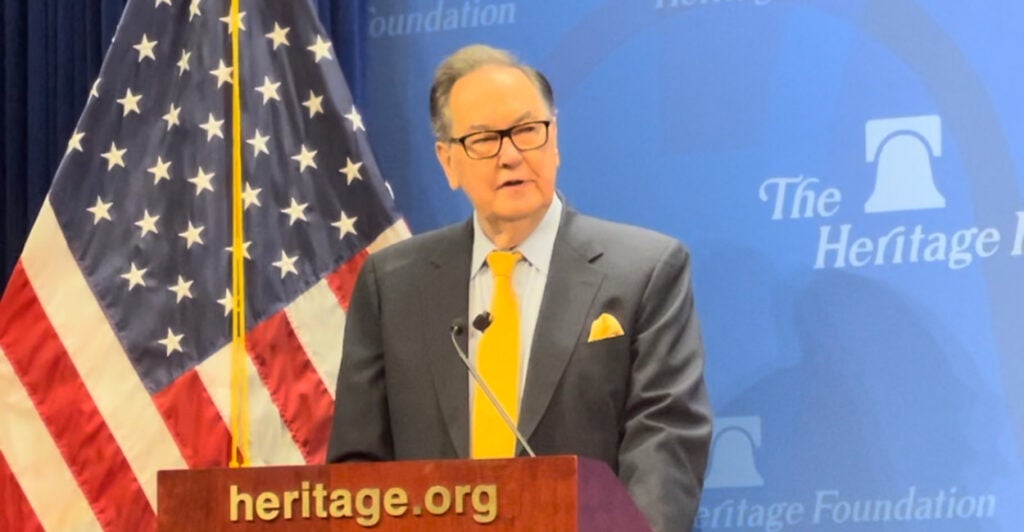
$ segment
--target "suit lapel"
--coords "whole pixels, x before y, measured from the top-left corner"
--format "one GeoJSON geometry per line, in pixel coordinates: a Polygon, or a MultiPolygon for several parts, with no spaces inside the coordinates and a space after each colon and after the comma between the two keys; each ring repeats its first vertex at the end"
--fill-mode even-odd
{"type": "Polygon", "coordinates": [[[590,307],[605,275],[592,264],[602,253],[579,229],[575,212],[566,207],[555,243],[548,276],[532,344],[528,371],[520,412],[519,427],[525,438],[529,439],[544,413],[565,368],[582,335],[590,307]]]}
{"type": "MultiPolygon", "coordinates": [[[[423,284],[420,315],[426,325],[425,336],[434,386],[447,428],[458,457],[469,457],[469,415],[467,371],[450,341],[451,320],[458,318],[465,322],[468,312],[468,292],[472,243],[472,223],[468,222],[453,229],[453,234],[442,243],[429,259],[429,270],[427,282],[423,284]]],[[[464,353],[467,349],[468,335],[464,332],[456,338],[464,353]]]]}

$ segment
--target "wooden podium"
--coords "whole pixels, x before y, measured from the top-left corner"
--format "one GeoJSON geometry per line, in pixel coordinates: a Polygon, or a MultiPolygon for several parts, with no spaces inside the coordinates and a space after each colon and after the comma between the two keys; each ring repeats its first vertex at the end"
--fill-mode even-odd
{"type": "Polygon", "coordinates": [[[353,463],[316,466],[293,466],[163,471],[158,472],[158,530],[339,530],[424,531],[428,530],[547,531],[650,531],[649,525],[616,477],[603,462],[572,456],[548,456],[544,457],[494,460],[451,460],[353,463]]]}

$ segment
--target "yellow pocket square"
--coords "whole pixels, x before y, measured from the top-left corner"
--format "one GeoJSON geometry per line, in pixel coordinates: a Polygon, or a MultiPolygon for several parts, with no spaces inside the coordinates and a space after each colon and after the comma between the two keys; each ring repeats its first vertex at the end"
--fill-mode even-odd
{"type": "Polygon", "coordinates": [[[617,319],[613,316],[607,313],[603,313],[591,324],[590,334],[588,339],[588,343],[620,336],[624,335],[624,331],[617,319]]]}

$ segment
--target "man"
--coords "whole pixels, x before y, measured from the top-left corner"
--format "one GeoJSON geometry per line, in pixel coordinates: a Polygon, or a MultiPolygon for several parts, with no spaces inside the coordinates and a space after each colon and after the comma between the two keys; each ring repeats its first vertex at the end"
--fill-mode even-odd
{"type": "Polygon", "coordinates": [[[404,241],[367,258],[351,297],[328,461],[385,460],[511,456],[519,448],[480,389],[472,383],[451,341],[452,321],[480,325],[457,337],[537,454],[577,454],[605,461],[617,474],[656,530],[689,530],[697,511],[711,434],[711,415],[703,379],[703,352],[691,288],[689,254],[678,241],[653,232],[580,215],[554,194],[559,157],[552,91],[545,77],[505,52],[477,44],[457,51],[439,66],[430,95],[437,156],[452,189],[462,189],[474,207],[473,219],[404,241]],[[492,257],[512,257],[504,267],[492,261],[492,257]]]}

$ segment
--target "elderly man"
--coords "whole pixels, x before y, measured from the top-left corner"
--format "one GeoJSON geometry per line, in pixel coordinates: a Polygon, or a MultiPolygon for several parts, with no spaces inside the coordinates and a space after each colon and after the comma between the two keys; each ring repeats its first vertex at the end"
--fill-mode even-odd
{"type": "Polygon", "coordinates": [[[437,155],[451,189],[462,189],[475,209],[472,219],[406,240],[367,258],[351,297],[328,461],[511,457],[523,451],[482,390],[469,377],[452,344],[452,323],[460,324],[456,337],[530,446],[539,454],[576,454],[602,460],[615,471],[656,530],[689,530],[697,510],[711,433],[711,414],[703,378],[703,351],[691,287],[689,254],[678,241],[651,231],[587,217],[567,206],[554,191],[560,159],[552,90],[544,76],[506,52],[477,44],[455,52],[437,69],[430,100],[437,155]]]}

